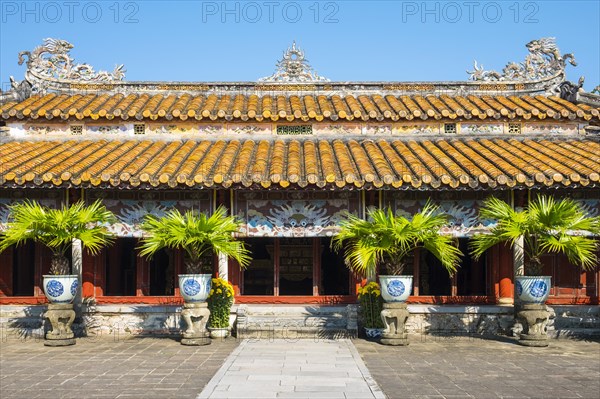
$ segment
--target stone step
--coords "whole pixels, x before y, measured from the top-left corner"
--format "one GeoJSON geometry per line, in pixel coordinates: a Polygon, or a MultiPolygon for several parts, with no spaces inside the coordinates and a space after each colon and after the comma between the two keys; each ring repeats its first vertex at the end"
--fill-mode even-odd
{"type": "Polygon", "coordinates": [[[577,338],[581,339],[590,338],[596,338],[600,337],[600,328],[563,328],[552,331],[548,331],[549,338],[558,338],[556,339],[565,338],[577,338]]]}
{"type": "Polygon", "coordinates": [[[286,338],[290,339],[311,338],[340,338],[357,336],[357,305],[332,306],[297,305],[293,306],[283,305],[240,305],[235,309],[237,316],[236,331],[239,338],[286,338]]]}

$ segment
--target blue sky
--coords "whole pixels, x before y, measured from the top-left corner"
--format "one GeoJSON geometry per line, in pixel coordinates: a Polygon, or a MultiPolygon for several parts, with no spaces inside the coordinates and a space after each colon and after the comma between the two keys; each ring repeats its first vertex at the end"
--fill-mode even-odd
{"type": "Polygon", "coordinates": [[[335,81],[410,81],[465,80],[475,58],[488,69],[500,70],[508,61],[522,61],[527,53],[525,43],[535,38],[554,36],[562,53],[575,53],[579,66],[568,68],[568,78],[574,82],[582,75],[586,76],[585,88],[589,91],[600,82],[600,1],[371,1],[198,1],[14,1],[0,0],[0,79],[5,89],[10,75],[22,79],[25,67],[17,65],[17,52],[32,49],[46,37],[62,38],[75,44],[72,54],[77,61],[91,64],[98,70],[112,70],[116,63],[125,64],[127,80],[205,81],[252,81],[272,73],[283,50],[296,40],[318,73],[335,81]]]}

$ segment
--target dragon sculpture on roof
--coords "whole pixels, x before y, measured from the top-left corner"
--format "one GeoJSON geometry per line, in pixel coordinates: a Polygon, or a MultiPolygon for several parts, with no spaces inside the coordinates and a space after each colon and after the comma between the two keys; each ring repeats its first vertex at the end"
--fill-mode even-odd
{"type": "Polygon", "coordinates": [[[549,37],[530,41],[526,46],[529,52],[524,61],[520,63],[512,62],[508,63],[504,68],[501,73],[493,70],[485,70],[483,66],[474,61],[474,71],[466,71],[470,76],[470,80],[477,81],[530,81],[553,77],[565,71],[567,62],[573,66],[577,65],[574,55],[570,53],[562,55],[559,50],[554,37],[549,37]]]}
{"type": "Polygon", "coordinates": [[[27,56],[27,69],[38,76],[63,80],[69,80],[89,82],[101,82],[120,81],[124,79],[126,72],[123,65],[117,65],[112,73],[105,71],[96,72],[92,66],[88,64],[77,64],[69,53],[74,46],[65,40],[48,38],[39,46],[32,51],[24,51],[19,53],[19,65],[22,65],[25,61],[24,57],[27,56]]]}

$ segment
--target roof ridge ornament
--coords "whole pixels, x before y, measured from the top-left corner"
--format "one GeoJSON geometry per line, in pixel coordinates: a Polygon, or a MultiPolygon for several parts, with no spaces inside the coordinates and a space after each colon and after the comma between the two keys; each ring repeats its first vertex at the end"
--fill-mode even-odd
{"type": "Polygon", "coordinates": [[[62,81],[74,81],[96,83],[101,83],[124,80],[126,71],[123,64],[115,66],[114,72],[100,71],[96,72],[92,66],[86,63],[80,64],[75,63],[75,60],[69,55],[70,51],[74,46],[67,41],[59,39],[49,38],[45,38],[43,44],[37,47],[32,51],[23,51],[19,53],[18,63],[21,65],[25,62],[25,56],[27,56],[27,75],[31,75],[38,79],[52,79],[62,81]]]}
{"type": "Polygon", "coordinates": [[[484,66],[474,61],[474,71],[466,71],[470,76],[470,80],[477,81],[533,81],[564,75],[567,62],[574,66],[577,66],[574,55],[570,53],[562,55],[556,44],[554,37],[547,37],[530,41],[526,46],[529,52],[524,61],[520,63],[510,62],[505,66],[501,73],[493,70],[485,70],[484,66]]]}
{"type": "Polygon", "coordinates": [[[296,43],[294,40],[292,46],[287,49],[283,54],[283,58],[277,62],[276,67],[277,68],[274,74],[266,77],[260,78],[258,82],[278,82],[276,83],[285,82],[301,83],[306,82],[329,82],[330,80],[317,74],[315,70],[311,67],[302,50],[298,47],[296,47],[296,43]]]}

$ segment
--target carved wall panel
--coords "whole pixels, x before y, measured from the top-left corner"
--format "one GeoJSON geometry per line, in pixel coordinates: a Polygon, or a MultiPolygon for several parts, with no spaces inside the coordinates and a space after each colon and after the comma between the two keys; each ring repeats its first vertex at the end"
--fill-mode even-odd
{"type": "Polygon", "coordinates": [[[338,230],[339,224],[346,212],[359,213],[359,195],[355,192],[287,192],[280,193],[258,192],[246,192],[237,194],[235,211],[244,222],[241,235],[248,237],[266,236],[271,237],[312,237],[333,236],[338,230]]]}
{"type": "Polygon", "coordinates": [[[212,212],[212,201],[210,192],[178,192],[174,191],[158,192],[125,192],[102,190],[94,190],[86,192],[86,197],[89,203],[99,198],[107,208],[114,213],[119,222],[110,226],[110,231],[121,237],[142,237],[140,226],[147,214],[151,214],[160,217],[175,207],[182,212],[192,209],[208,213],[212,212]]]}
{"type": "MultiPolygon", "coordinates": [[[[458,237],[468,237],[480,232],[485,232],[494,225],[492,220],[479,219],[479,211],[482,205],[484,199],[491,195],[491,193],[473,193],[459,192],[427,193],[421,192],[417,193],[403,192],[397,193],[386,193],[384,204],[387,206],[391,206],[396,215],[402,215],[409,218],[415,213],[423,209],[429,198],[433,204],[440,206],[442,212],[449,216],[449,223],[440,231],[444,234],[448,234],[458,237]]],[[[505,192],[495,192],[493,195],[505,201],[509,202],[509,194],[505,192]]]]}
{"type": "Polygon", "coordinates": [[[62,202],[65,198],[65,190],[2,190],[0,193],[0,231],[2,231],[6,228],[6,224],[9,220],[9,206],[27,199],[36,201],[45,206],[53,208],[57,208],[61,206],[62,202]]]}

